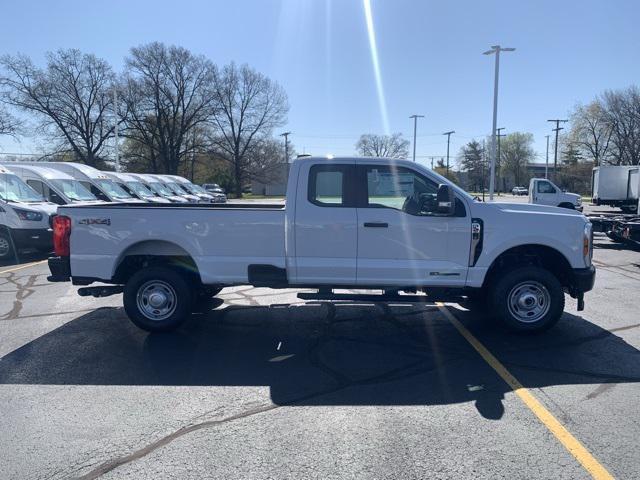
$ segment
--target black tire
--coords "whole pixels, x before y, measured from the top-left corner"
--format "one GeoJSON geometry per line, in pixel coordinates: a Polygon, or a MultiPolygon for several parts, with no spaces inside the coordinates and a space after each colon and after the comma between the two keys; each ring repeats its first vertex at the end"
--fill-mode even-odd
{"type": "Polygon", "coordinates": [[[638,209],[637,206],[621,206],[620,208],[623,213],[631,214],[635,214],[638,213],[638,209]]]}
{"type": "Polygon", "coordinates": [[[563,288],[557,278],[547,270],[534,266],[525,266],[499,274],[497,280],[490,291],[490,302],[493,314],[505,326],[510,330],[520,333],[535,333],[544,331],[553,326],[560,318],[564,310],[565,300],[563,288]]]}
{"type": "Polygon", "coordinates": [[[0,232],[0,261],[4,261],[15,258],[14,245],[11,237],[9,231],[2,229],[0,232]]]}
{"type": "Polygon", "coordinates": [[[188,285],[184,277],[178,271],[165,267],[150,267],[139,271],[133,275],[125,285],[123,299],[125,311],[132,322],[141,329],[151,332],[164,332],[174,330],[180,326],[191,314],[192,302],[192,296],[188,285]],[[161,301],[163,297],[169,300],[159,305],[157,309],[153,307],[151,296],[155,294],[161,301]]]}

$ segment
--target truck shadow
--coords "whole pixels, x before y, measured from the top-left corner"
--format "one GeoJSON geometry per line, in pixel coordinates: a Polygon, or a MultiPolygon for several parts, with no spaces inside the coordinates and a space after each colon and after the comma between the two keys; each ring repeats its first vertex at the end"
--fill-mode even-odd
{"type": "MultiPolygon", "coordinates": [[[[293,304],[265,306],[228,306],[194,318],[178,331],[170,334],[149,334],[138,329],[127,320],[121,308],[102,308],[77,318],[29,343],[0,359],[0,384],[106,385],[269,386],[273,403],[284,405],[431,405],[474,402],[480,414],[489,419],[500,419],[504,411],[502,400],[509,388],[469,345],[446,318],[432,305],[393,306],[379,305],[293,304]]],[[[578,316],[568,314],[549,332],[534,337],[507,334],[461,309],[455,314],[525,386],[530,388],[575,384],[594,384],[586,399],[594,398],[603,390],[602,384],[640,382],[640,353],[618,336],[578,316]]]]}

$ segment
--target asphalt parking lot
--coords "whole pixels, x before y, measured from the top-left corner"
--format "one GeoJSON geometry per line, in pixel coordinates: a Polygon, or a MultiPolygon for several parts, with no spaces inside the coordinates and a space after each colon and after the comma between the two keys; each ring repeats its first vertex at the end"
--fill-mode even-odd
{"type": "Polygon", "coordinates": [[[297,291],[242,287],[225,289],[212,312],[196,316],[174,334],[149,334],[134,327],[124,316],[120,295],[99,299],[78,297],[73,285],[47,283],[48,268],[38,257],[26,256],[20,265],[0,267],[0,478],[323,478],[608,478],[640,479],[640,419],[638,415],[640,391],[640,252],[621,247],[598,233],[594,258],[598,271],[595,289],[586,296],[586,310],[577,313],[575,300],[568,298],[566,313],[557,326],[540,336],[514,336],[494,327],[487,317],[471,313],[458,305],[398,305],[305,303],[296,298],[297,291]],[[518,384],[505,382],[505,370],[518,384]]]}

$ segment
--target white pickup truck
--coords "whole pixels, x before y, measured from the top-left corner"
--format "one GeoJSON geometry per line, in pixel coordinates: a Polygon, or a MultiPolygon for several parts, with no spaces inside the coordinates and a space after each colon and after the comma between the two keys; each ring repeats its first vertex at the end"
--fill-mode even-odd
{"type": "Polygon", "coordinates": [[[173,330],[222,288],[242,284],[279,288],[317,289],[319,293],[299,293],[300,299],[363,299],[359,295],[333,293],[334,289],[377,289],[385,293],[365,297],[373,301],[464,301],[472,307],[484,305],[509,328],[527,333],[552,327],[564,311],[565,292],[578,299],[579,310],[583,308],[583,294],[594,286],[595,270],[592,264],[592,226],[581,213],[561,208],[527,204],[481,203],[431,170],[407,161],[373,158],[310,158],[298,159],[291,165],[285,205],[238,204],[212,205],[114,204],[60,207],[53,223],[56,257],[49,258],[50,281],[72,281],[76,286],[98,282],[112,284],[81,288],[79,294],[101,296],[122,291],[125,310],[135,325],[150,331],[173,330]]]}

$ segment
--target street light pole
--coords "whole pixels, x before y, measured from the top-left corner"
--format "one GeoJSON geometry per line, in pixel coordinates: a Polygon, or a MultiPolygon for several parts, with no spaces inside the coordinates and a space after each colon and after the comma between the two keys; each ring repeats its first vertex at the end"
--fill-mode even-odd
{"type": "Polygon", "coordinates": [[[450,138],[451,134],[455,133],[455,131],[450,131],[443,133],[443,135],[447,135],[447,152],[446,173],[446,177],[449,178],[449,158],[450,158],[449,154],[450,146],[450,138]]]}
{"type": "Polygon", "coordinates": [[[501,138],[507,135],[499,133],[506,128],[502,127],[496,129],[497,133],[497,150],[496,173],[496,178],[498,181],[497,191],[499,196],[501,189],[499,179],[500,181],[500,176],[501,164],[500,166],[501,158],[501,138]]]}
{"type": "Polygon", "coordinates": [[[489,198],[491,202],[493,200],[495,174],[496,152],[496,139],[497,117],[498,95],[499,64],[500,54],[501,51],[509,52],[515,50],[515,48],[504,48],[499,45],[495,45],[490,47],[492,49],[482,53],[485,55],[490,55],[495,54],[494,92],[493,111],[492,142],[491,140],[491,162],[489,188],[489,198]]]}
{"type": "Polygon", "coordinates": [[[550,135],[546,135],[546,155],[545,174],[545,179],[549,178],[548,177],[548,173],[549,153],[549,141],[550,135]]]}
{"type": "Polygon", "coordinates": [[[420,118],[424,118],[424,115],[417,115],[415,114],[409,117],[414,119],[413,146],[413,160],[415,163],[416,159],[416,139],[417,123],[417,119],[420,118]]]}
{"type": "Polygon", "coordinates": [[[118,117],[118,103],[117,91],[116,87],[113,88],[114,122],[114,132],[115,154],[115,172],[121,172],[120,166],[119,145],[118,117]]]}
{"type": "Polygon", "coordinates": [[[556,128],[551,130],[556,132],[555,138],[554,153],[554,165],[553,180],[557,182],[557,164],[558,142],[558,135],[560,130],[564,129],[563,127],[559,127],[560,122],[569,122],[565,119],[552,119],[546,121],[551,122],[555,122],[556,128]]]}
{"type": "Polygon", "coordinates": [[[283,136],[285,140],[285,163],[289,163],[288,146],[288,136],[293,132],[288,131],[280,134],[280,136],[283,136]]]}

